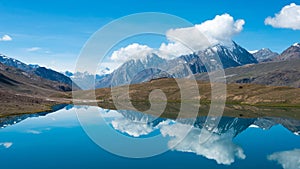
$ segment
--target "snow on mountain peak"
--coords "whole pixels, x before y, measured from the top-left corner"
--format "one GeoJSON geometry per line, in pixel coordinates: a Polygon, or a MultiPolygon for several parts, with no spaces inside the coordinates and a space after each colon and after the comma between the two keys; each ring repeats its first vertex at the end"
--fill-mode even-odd
{"type": "Polygon", "coordinates": [[[1,57],[4,59],[10,59],[8,57],[2,54],[0,54],[0,58],[1,57]]]}
{"type": "Polygon", "coordinates": [[[253,54],[258,52],[260,50],[252,50],[247,52],[251,53],[249,54],[253,54]]]}
{"type": "Polygon", "coordinates": [[[292,46],[296,47],[300,47],[300,44],[298,42],[292,45],[292,46]]]}

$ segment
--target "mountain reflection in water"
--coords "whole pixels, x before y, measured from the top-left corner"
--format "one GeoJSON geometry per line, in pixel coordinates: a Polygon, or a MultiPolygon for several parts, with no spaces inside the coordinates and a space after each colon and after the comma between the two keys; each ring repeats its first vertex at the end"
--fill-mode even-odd
{"type": "MultiPolygon", "coordinates": [[[[101,116],[110,127],[120,134],[137,139],[142,138],[148,138],[160,135],[167,139],[167,145],[171,150],[167,155],[171,152],[175,153],[192,154],[197,155],[206,159],[217,163],[219,167],[229,165],[233,167],[236,164],[248,166],[252,165],[254,151],[259,158],[254,158],[263,165],[282,167],[286,169],[293,168],[300,166],[298,158],[300,155],[300,143],[296,140],[300,140],[299,136],[300,130],[300,121],[292,118],[270,117],[247,118],[235,117],[221,117],[217,127],[214,128],[204,123],[209,118],[212,120],[217,117],[207,117],[204,116],[193,119],[186,118],[177,120],[166,118],[158,118],[152,115],[142,113],[128,110],[113,110],[84,106],[79,106],[67,105],[66,107],[62,106],[53,113],[40,113],[28,115],[12,116],[0,118],[0,136],[8,135],[5,137],[0,137],[0,153],[5,149],[18,152],[25,148],[14,148],[18,146],[18,142],[23,142],[28,136],[15,133],[15,130],[26,131],[24,133],[28,135],[33,134],[36,138],[52,140],[57,138],[53,136],[65,128],[69,130],[68,137],[78,137],[84,131],[77,129],[80,125],[76,118],[76,110],[93,111],[97,110],[95,113],[101,116]],[[265,135],[266,131],[272,131],[279,134],[272,139],[283,140],[290,143],[284,145],[278,142],[278,146],[274,143],[261,142],[262,146],[258,151],[250,142],[254,135],[256,139],[262,137],[272,140],[269,135],[265,135]],[[203,141],[200,136],[204,134],[209,134],[208,140],[203,141]],[[43,138],[47,133],[52,135],[52,137],[43,138]],[[191,129],[185,136],[186,129],[191,129]],[[266,149],[268,144],[273,148],[266,149]],[[184,139],[181,139],[184,134],[184,139]]],[[[47,142],[39,142],[39,146],[49,146],[47,142]]],[[[77,144],[92,144],[85,141],[77,144]]],[[[64,140],[60,140],[62,145],[65,145],[64,140]]],[[[85,134],[79,138],[87,137],[85,134]]],[[[52,150],[47,148],[47,152],[52,150]]]]}

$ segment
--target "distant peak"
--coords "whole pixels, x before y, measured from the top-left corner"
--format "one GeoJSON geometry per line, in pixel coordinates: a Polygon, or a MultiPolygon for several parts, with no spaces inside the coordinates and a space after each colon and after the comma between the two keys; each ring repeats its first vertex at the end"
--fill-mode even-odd
{"type": "Polygon", "coordinates": [[[262,48],[263,51],[272,51],[268,48],[262,48]]]}
{"type": "Polygon", "coordinates": [[[292,46],[296,47],[300,47],[300,43],[296,42],[298,43],[293,44],[292,46]]]}
{"type": "Polygon", "coordinates": [[[0,54],[0,57],[4,58],[8,58],[8,57],[2,54],[0,54]]]}

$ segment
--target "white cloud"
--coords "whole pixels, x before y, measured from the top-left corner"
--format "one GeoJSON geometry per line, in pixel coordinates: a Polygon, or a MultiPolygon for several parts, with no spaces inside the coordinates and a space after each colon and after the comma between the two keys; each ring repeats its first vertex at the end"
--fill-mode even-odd
{"type": "Polygon", "coordinates": [[[293,149],[295,150],[287,151],[277,152],[272,154],[267,157],[268,159],[269,160],[276,161],[280,164],[281,164],[284,169],[300,169],[300,149],[293,149]]]}
{"type": "Polygon", "coordinates": [[[171,59],[175,58],[179,56],[188,54],[193,53],[192,49],[190,49],[182,44],[177,42],[173,43],[172,42],[167,44],[166,43],[162,43],[159,49],[158,54],[161,57],[167,59],[171,59]]]}
{"type": "Polygon", "coordinates": [[[211,137],[206,141],[202,143],[200,140],[200,134],[210,134],[210,132],[206,130],[202,130],[198,128],[193,127],[189,133],[185,136],[183,140],[182,139],[186,130],[191,126],[183,124],[177,123],[172,126],[165,126],[161,129],[161,133],[165,136],[169,136],[172,138],[169,142],[169,148],[173,147],[173,150],[184,152],[189,152],[206,157],[206,158],[214,160],[219,164],[229,165],[233,163],[236,157],[240,159],[245,159],[246,157],[242,148],[232,142],[234,136],[234,132],[231,130],[225,133],[220,134],[212,133],[211,137]],[[177,145],[174,148],[173,145],[177,145]]]}
{"type": "MultiPolygon", "coordinates": [[[[114,129],[127,134],[134,137],[139,137],[145,135],[147,135],[152,132],[156,130],[161,128],[162,126],[167,125],[170,123],[170,120],[163,121],[158,124],[158,125],[154,126],[148,122],[151,122],[153,119],[153,117],[145,114],[140,117],[138,114],[131,114],[130,118],[126,117],[120,113],[116,111],[114,113],[120,114],[117,116],[118,115],[114,115],[114,117],[112,121],[110,122],[112,126],[114,129]]],[[[127,112],[125,113],[129,113],[131,112],[127,112]]]]}
{"type": "Polygon", "coordinates": [[[154,52],[154,50],[146,45],[142,45],[135,43],[132,44],[127,46],[128,47],[123,47],[120,49],[113,52],[111,58],[114,61],[120,62],[124,62],[131,59],[139,59],[144,57],[154,52]]]}
{"type": "Polygon", "coordinates": [[[26,133],[35,134],[37,135],[43,133],[41,131],[35,130],[27,130],[26,133]]]}
{"type": "Polygon", "coordinates": [[[27,48],[26,51],[31,52],[33,52],[41,50],[41,48],[39,47],[30,47],[32,48],[27,48]]]}
{"type": "Polygon", "coordinates": [[[116,119],[111,123],[114,129],[115,129],[123,133],[126,133],[131,136],[136,137],[143,136],[141,135],[146,135],[150,133],[154,130],[153,127],[144,122],[135,122],[125,118],[120,118],[116,119]]]}
{"type": "Polygon", "coordinates": [[[11,147],[13,144],[12,142],[3,142],[5,143],[0,143],[0,147],[3,147],[7,149],[11,147]]]}
{"type": "Polygon", "coordinates": [[[227,45],[231,45],[233,36],[239,33],[243,30],[243,26],[245,23],[245,21],[241,19],[235,21],[233,17],[228,14],[224,14],[222,15],[217,15],[213,20],[208,20],[200,24],[195,25],[194,27],[174,29],[169,30],[166,34],[167,38],[173,43],[166,44],[162,44],[160,50],[165,51],[167,50],[171,52],[175,51],[174,54],[178,56],[183,54],[187,54],[191,53],[191,49],[196,51],[204,49],[212,45],[219,44],[227,45]]]}
{"type": "Polygon", "coordinates": [[[140,59],[152,53],[155,53],[159,56],[166,59],[172,59],[181,55],[190,54],[196,51],[202,50],[215,44],[232,45],[232,37],[242,31],[245,21],[241,19],[235,21],[234,18],[228,14],[224,14],[222,15],[217,15],[214,19],[203,22],[192,27],[171,29],[166,32],[166,36],[169,41],[168,43],[162,43],[159,49],[154,49],[146,45],[141,45],[137,43],[134,43],[113,52],[112,56],[110,57],[112,61],[119,63],[118,65],[128,60],[133,59],[140,59]]]}
{"type": "Polygon", "coordinates": [[[194,26],[205,35],[211,43],[215,44],[216,43],[227,43],[232,41],[232,37],[237,34],[241,32],[245,23],[244,19],[239,19],[235,21],[233,17],[228,14],[225,14],[221,15],[217,15],[213,20],[209,20],[201,24],[194,26]]]}
{"type": "Polygon", "coordinates": [[[101,112],[101,116],[104,117],[106,122],[110,123],[115,130],[125,133],[133,137],[138,137],[147,135],[151,133],[156,130],[159,130],[163,137],[170,139],[167,146],[171,149],[178,151],[185,152],[189,152],[206,157],[206,158],[214,160],[219,164],[223,164],[228,165],[232,164],[236,160],[234,158],[245,159],[246,157],[242,148],[231,141],[235,135],[233,129],[221,134],[217,133],[212,133],[211,137],[205,142],[201,142],[200,134],[206,134],[210,136],[211,132],[204,129],[202,130],[199,128],[194,127],[188,124],[184,124],[170,120],[166,120],[161,122],[157,125],[153,126],[150,122],[154,120],[155,118],[149,115],[144,114],[144,115],[137,114],[130,111],[126,111],[123,113],[116,111],[110,111],[104,110],[101,112]],[[185,132],[190,131],[188,134],[185,132]]]}
{"type": "MultiPolygon", "coordinates": [[[[41,134],[45,131],[48,131],[52,129],[50,128],[47,128],[43,129],[36,129],[38,130],[30,129],[29,129],[24,132],[31,134],[35,134],[36,135],[41,134]]],[[[53,117],[51,117],[51,120],[55,121],[56,119],[53,117]]]]}
{"type": "Polygon", "coordinates": [[[275,16],[273,17],[268,17],[265,19],[265,23],[266,25],[270,25],[277,28],[289,28],[295,30],[300,30],[300,6],[295,4],[296,3],[292,3],[289,5],[287,5],[283,7],[279,13],[275,14],[275,16]]]}
{"type": "Polygon", "coordinates": [[[11,41],[13,39],[8,35],[2,35],[4,36],[0,37],[0,41],[11,41]]]}

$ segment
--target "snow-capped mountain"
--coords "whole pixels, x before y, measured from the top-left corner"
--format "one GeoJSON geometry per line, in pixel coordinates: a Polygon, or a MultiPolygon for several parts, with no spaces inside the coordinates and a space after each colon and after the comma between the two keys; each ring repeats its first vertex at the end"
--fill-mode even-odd
{"type": "Polygon", "coordinates": [[[297,59],[300,59],[300,43],[296,43],[294,44],[284,51],[277,57],[272,60],[276,61],[285,61],[297,59]]]}
{"type": "Polygon", "coordinates": [[[207,71],[205,66],[202,61],[211,61],[215,56],[219,56],[224,68],[233,67],[249,64],[258,63],[256,59],[246,50],[233,42],[231,46],[215,45],[205,50],[201,51],[188,55],[183,55],[171,60],[167,60],[160,57],[156,54],[151,54],[141,59],[133,59],[128,61],[123,64],[112,73],[104,78],[99,80],[96,84],[96,88],[100,88],[112,86],[116,86],[123,85],[131,83],[139,83],[147,81],[158,78],[165,77],[182,78],[187,77],[192,74],[202,73],[207,71]]]}
{"type": "Polygon", "coordinates": [[[81,89],[85,89],[86,90],[94,88],[93,83],[94,81],[98,81],[102,79],[107,77],[112,72],[109,68],[105,68],[101,70],[100,70],[99,74],[97,74],[95,75],[88,72],[77,72],[73,73],[69,71],[65,71],[63,74],[68,77],[72,79],[76,84],[80,86],[81,89]]]}
{"type": "Polygon", "coordinates": [[[207,71],[202,61],[204,59],[209,60],[210,58],[219,57],[223,65],[223,68],[235,67],[247,64],[250,64],[257,63],[257,60],[246,50],[240,46],[233,42],[231,46],[226,46],[218,44],[208,48],[207,49],[203,51],[199,51],[198,53],[182,56],[178,57],[186,61],[189,66],[191,70],[194,74],[199,73],[205,72],[207,71]]]}
{"type": "Polygon", "coordinates": [[[271,49],[265,48],[263,48],[259,50],[252,53],[253,56],[260,62],[264,62],[269,61],[278,56],[279,54],[270,50],[271,49]]]}
{"type": "Polygon", "coordinates": [[[233,42],[232,46],[216,45],[205,50],[211,50],[217,53],[220,58],[224,68],[239,66],[249,64],[258,63],[256,59],[245,49],[234,42],[233,42]]]}
{"type": "Polygon", "coordinates": [[[279,124],[283,126],[291,132],[296,135],[299,135],[300,133],[300,121],[298,120],[286,118],[270,117],[265,117],[263,118],[257,118],[254,123],[256,125],[260,128],[267,130],[274,126],[279,124]]]}
{"type": "Polygon", "coordinates": [[[35,68],[37,68],[40,66],[32,65],[28,65],[18,60],[8,57],[4,55],[0,54],[0,62],[4,64],[5,65],[13,67],[20,69],[24,71],[30,71],[35,68]]]}
{"type": "MultiPolygon", "coordinates": [[[[69,85],[71,88],[72,86],[72,80],[68,77],[61,73],[55,71],[51,69],[48,69],[44,67],[40,67],[39,65],[26,64],[18,60],[8,57],[4,55],[0,54],[0,63],[1,63],[7,66],[13,67],[19,69],[28,73],[31,73],[38,76],[43,78],[46,79],[62,83],[69,85]]],[[[74,86],[75,88],[79,88],[75,85],[74,86]]]]}
{"type": "Polygon", "coordinates": [[[131,83],[133,81],[137,82],[142,82],[149,79],[150,78],[160,73],[159,69],[157,68],[164,67],[167,65],[167,60],[164,59],[155,54],[151,54],[141,59],[132,59],[128,61],[123,64],[112,73],[106,77],[102,79],[99,80],[96,85],[96,88],[106,87],[113,86],[117,86],[131,83]]]}
{"type": "MultiPolygon", "coordinates": [[[[184,124],[193,126],[200,129],[204,128],[208,131],[221,135],[225,133],[232,132],[234,137],[246,130],[247,128],[255,126],[255,127],[260,128],[264,130],[268,130],[277,125],[282,125],[292,133],[296,135],[300,132],[300,121],[292,119],[286,118],[273,117],[255,118],[247,118],[225,117],[221,117],[218,124],[215,128],[211,128],[205,123],[208,117],[198,117],[195,122],[194,119],[178,119],[177,122],[184,124]]],[[[128,110],[119,110],[118,113],[122,114],[123,119],[127,119],[126,121],[129,124],[128,122],[133,123],[147,125],[152,127],[156,127],[160,123],[168,119],[157,118],[151,115],[150,115],[128,110]]],[[[131,127],[130,130],[135,127],[131,125],[131,127]]],[[[165,123],[166,126],[170,123],[165,123]]],[[[126,122],[123,120],[122,120],[121,122],[126,122]]],[[[210,118],[215,118],[214,116],[210,118]]]]}

